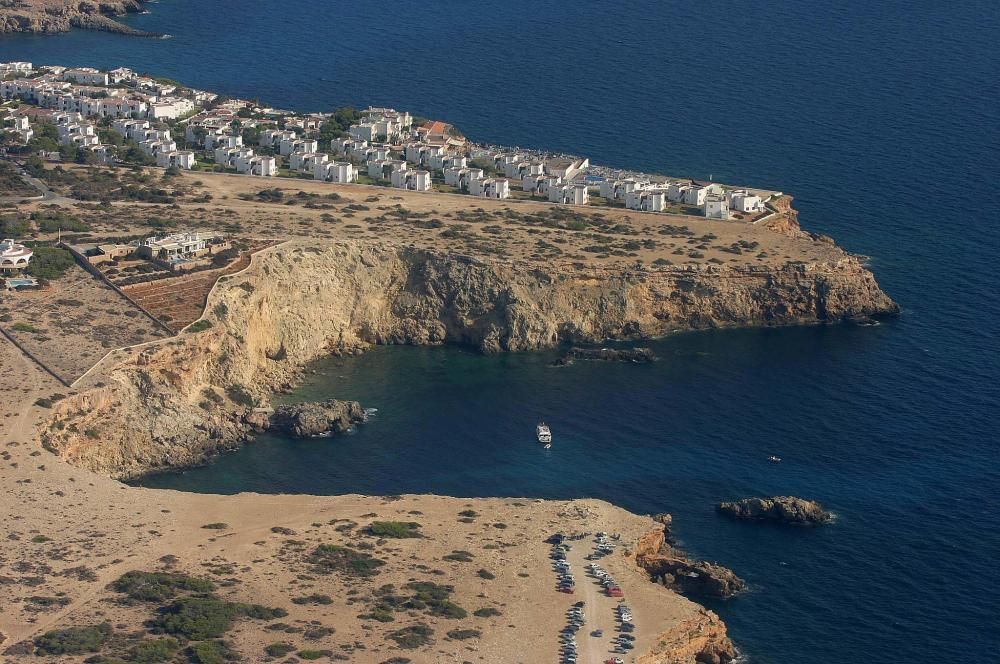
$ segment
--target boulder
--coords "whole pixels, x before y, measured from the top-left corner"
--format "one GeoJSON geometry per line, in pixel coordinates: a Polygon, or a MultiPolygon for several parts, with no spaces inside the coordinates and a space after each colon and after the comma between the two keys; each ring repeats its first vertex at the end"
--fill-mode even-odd
{"type": "Polygon", "coordinates": [[[667,556],[648,556],[643,561],[643,566],[653,579],[660,584],[684,595],[702,598],[725,599],[732,597],[746,589],[746,583],[731,570],[725,567],[704,561],[693,562],[682,558],[667,556]]]}
{"type": "Polygon", "coordinates": [[[825,510],[818,502],[790,496],[776,496],[767,498],[761,497],[748,498],[732,502],[723,502],[718,505],[718,512],[736,519],[755,521],[769,521],[792,524],[824,524],[832,521],[832,514],[825,510]]]}
{"type": "Polygon", "coordinates": [[[366,421],[365,411],[357,401],[349,401],[329,400],[321,402],[306,402],[279,406],[271,416],[270,423],[272,427],[300,437],[307,437],[330,433],[341,433],[348,430],[354,425],[366,421]]]}
{"type": "Polygon", "coordinates": [[[573,346],[567,352],[553,363],[554,366],[563,366],[571,364],[576,360],[591,360],[621,362],[640,363],[644,364],[653,362],[657,359],[654,353],[648,348],[617,349],[609,348],[586,348],[573,346]]]}

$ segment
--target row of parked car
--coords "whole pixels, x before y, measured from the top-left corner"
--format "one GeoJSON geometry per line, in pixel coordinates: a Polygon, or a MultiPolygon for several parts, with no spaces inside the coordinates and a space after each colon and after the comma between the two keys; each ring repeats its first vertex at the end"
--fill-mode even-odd
{"type": "Polygon", "coordinates": [[[563,664],[575,664],[577,660],[577,650],[576,635],[585,623],[584,607],[586,603],[579,601],[567,611],[567,624],[560,633],[560,659],[563,664]]]}
{"type": "Polygon", "coordinates": [[[615,546],[615,542],[609,540],[607,533],[599,532],[595,537],[594,541],[595,545],[593,552],[586,556],[586,560],[599,560],[613,552],[615,546]]]}
{"type": "Polygon", "coordinates": [[[566,559],[566,554],[569,550],[569,545],[562,543],[561,539],[557,542],[552,544],[552,549],[550,553],[553,569],[557,575],[557,591],[572,594],[575,590],[575,577],[573,576],[570,563],[566,559]]]}

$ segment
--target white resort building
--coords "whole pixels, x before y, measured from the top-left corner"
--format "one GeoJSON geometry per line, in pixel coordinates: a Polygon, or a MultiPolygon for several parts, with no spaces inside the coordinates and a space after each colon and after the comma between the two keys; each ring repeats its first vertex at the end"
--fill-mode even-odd
{"type": "Polygon", "coordinates": [[[27,267],[33,255],[32,250],[21,244],[15,243],[14,239],[5,239],[0,242],[0,271],[7,272],[11,272],[17,270],[21,270],[27,267]]]}

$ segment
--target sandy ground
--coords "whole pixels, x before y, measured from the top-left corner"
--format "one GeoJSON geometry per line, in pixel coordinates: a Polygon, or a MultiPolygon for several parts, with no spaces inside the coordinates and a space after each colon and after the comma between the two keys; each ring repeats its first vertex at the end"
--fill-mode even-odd
{"type": "MultiPolygon", "coordinates": [[[[324,649],[353,662],[383,662],[401,656],[416,662],[556,662],[558,630],[565,624],[564,610],[580,596],[557,593],[544,539],[553,532],[614,530],[628,543],[655,526],[654,522],[598,501],[536,501],[528,499],[471,500],[431,496],[375,497],[331,496],[198,495],[130,487],[70,466],[36,445],[33,430],[43,410],[30,404],[60,387],[3,339],[0,344],[0,447],[3,471],[0,480],[6,508],[0,514],[0,530],[5,540],[0,559],[0,662],[25,662],[23,641],[55,628],[111,622],[126,648],[156,606],[122,604],[106,585],[130,570],[171,570],[216,580],[219,598],[285,608],[289,616],[273,621],[240,620],[226,637],[247,661],[265,661],[264,646],[281,641],[299,649],[324,649]],[[397,612],[387,624],[360,616],[371,610],[375,589],[389,583],[402,592],[414,580],[454,586],[451,600],[469,613],[458,619],[430,616],[420,611],[397,612]],[[319,544],[347,544],[387,562],[372,578],[317,574],[306,558],[319,544]],[[422,538],[384,540],[364,534],[365,525],[381,520],[417,522],[422,538]],[[402,650],[386,635],[414,623],[433,628],[432,643],[415,650],[402,650]],[[290,600],[319,593],[330,597],[330,604],[300,605],[290,600]],[[448,631],[477,629],[482,635],[466,639],[448,638],[448,631]],[[478,618],[473,611],[493,607],[500,615],[478,618]],[[443,558],[456,551],[467,551],[466,562],[443,558]],[[204,529],[210,523],[226,523],[223,529],[204,529]],[[281,631],[262,627],[282,623],[281,631]],[[476,517],[458,515],[472,509],[476,517]],[[482,578],[483,569],[496,578],[482,578]]],[[[651,643],[657,633],[695,615],[700,607],[651,583],[618,552],[601,562],[617,576],[636,612],[640,645],[651,643]]],[[[82,661],[83,655],[57,661],[82,661]]],[[[581,567],[577,583],[585,582],[581,567]]]]}
{"type": "Polygon", "coordinates": [[[144,343],[169,335],[126,299],[81,268],[73,266],[62,278],[52,282],[48,289],[33,291],[0,292],[0,326],[67,383],[72,383],[111,350],[119,347],[144,343]]]}

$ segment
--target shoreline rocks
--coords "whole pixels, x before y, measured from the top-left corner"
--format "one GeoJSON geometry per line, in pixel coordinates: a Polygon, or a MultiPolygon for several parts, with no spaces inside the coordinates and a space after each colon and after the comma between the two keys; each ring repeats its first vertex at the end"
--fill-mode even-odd
{"type": "Polygon", "coordinates": [[[279,406],[270,417],[269,426],[299,437],[309,437],[320,436],[332,433],[343,433],[359,423],[366,421],[367,417],[364,410],[357,401],[328,400],[321,402],[306,402],[279,406]]]}
{"type": "Polygon", "coordinates": [[[657,358],[653,352],[648,348],[615,349],[611,348],[586,348],[574,346],[570,348],[560,358],[553,362],[553,366],[566,366],[571,364],[576,360],[588,360],[622,362],[629,362],[639,364],[653,363],[657,358]]]}
{"type": "Polygon", "coordinates": [[[16,3],[6,3],[0,6],[0,33],[53,34],[67,32],[74,27],[115,33],[132,36],[153,37],[162,37],[161,33],[141,31],[118,21],[112,17],[143,12],[145,0],[103,0],[98,4],[86,2],[75,3],[68,0],[40,2],[36,0],[24,0],[16,3]]]}
{"type": "Polygon", "coordinates": [[[833,515],[827,511],[817,502],[791,496],[777,496],[768,498],[754,497],[731,502],[722,502],[716,507],[720,513],[738,520],[755,521],[765,521],[801,525],[817,525],[832,522],[833,515]]]}

